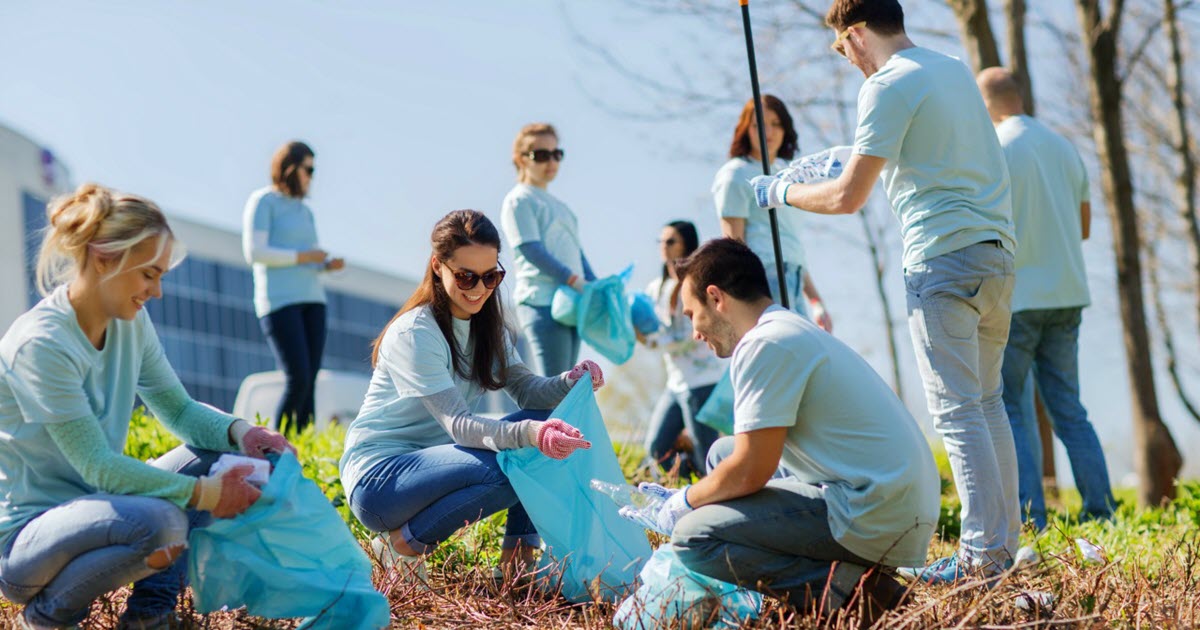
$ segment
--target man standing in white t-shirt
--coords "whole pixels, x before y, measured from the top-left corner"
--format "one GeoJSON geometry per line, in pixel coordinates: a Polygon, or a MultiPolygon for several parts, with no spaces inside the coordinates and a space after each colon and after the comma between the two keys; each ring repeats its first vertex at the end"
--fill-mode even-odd
{"type": "Polygon", "coordinates": [[[926,440],[913,418],[878,374],[853,350],[806,319],[773,303],[763,263],[747,246],[732,238],[711,240],[678,265],[681,301],[698,340],[704,341],[719,357],[733,357],[730,370],[734,393],[734,436],[720,439],[708,453],[709,476],[670,495],[657,515],[658,530],[672,532],[671,542],[680,562],[699,573],[783,596],[799,610],[822,606],[832,611],[853,599],[858,584],[872,616],[899,604],[903,590],[889,575],[890,568],[922,563],[939,516],[941,484],[926,440]]]}
{"type": "Polygon", "coordinates": [[[1003,362],[1004,402],[1014,436],[1018,462],[1020,504],[1024,516],[1041,530],[1048,526],[1042,482],[1042,447],[1035,417],[1025,412],[1026,382],[1032,368],[1056,434],[1065,446],[1077,487],[1083,499],[1083,518],[1105,518],[1111,515],[1114,503],[1104,455],[1097,435],[1080,400],[1078,368],[1078,339],[1082,309],[1090,303],[1082,247],[1090,228],[1090,198],[1087,173],[1078,153],[1069,141],[1025,113],[1019,86],[1008,70],[996,67],[980,72],[977,81],[1005,153],[1010,173],[1015,228],[1020,245],[1015,258],[1016,281],[1013,292],[1011,327],[1003,362]]]}
{"type": "Polygon", "coordinates": [[[956,553],[904,574],[932,584],[953,583],[971,575],[994,578],[1010,565],[1017,550],[1020,523],[1015,446],[1002,398],[1001,365],[1010,327],[1014,241],[1009,176],[1004,156],[971,71],[958,59],[915,45],[905,33],[903,11],[897,0],[835,0],[825,19],[834,32],[833,48],[867,77],[859,92],[853,154],[838,179],[812,184],[762,176],[753,179],[760,207],[786,206],[820,214],[849,214],[861,210],[879,178],[901,227],[909,327],[930,415],[943,439],[961,503],[961,533],[956,553]]]}

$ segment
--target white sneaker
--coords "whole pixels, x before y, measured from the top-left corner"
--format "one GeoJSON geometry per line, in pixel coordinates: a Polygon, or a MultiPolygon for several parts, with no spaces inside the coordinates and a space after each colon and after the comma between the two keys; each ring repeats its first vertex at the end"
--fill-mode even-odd
{"type": "Polygon", "coordinates": [[[428,577],[423,556],[407,556],[397,553],[381,535],[370,539],[370,558],[383,568],[385,572],[394,572],[407,580],[424,583],[428,583],[428,577]]]}

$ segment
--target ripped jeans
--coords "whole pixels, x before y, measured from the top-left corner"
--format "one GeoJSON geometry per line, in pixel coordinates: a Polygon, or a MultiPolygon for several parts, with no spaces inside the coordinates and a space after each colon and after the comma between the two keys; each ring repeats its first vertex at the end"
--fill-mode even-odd
{"type": "MultiPolygon", "coordinates": [[[[77,624],[85,618],[94,598],[135,582],[124,617],[131,619],[151,618],[173,610],[186,578],[186,545],[190,528],[205,525],[211,517],[208,512],[186,511],[165,499],[131,495],[94,494],[82,496],[48,510],[27,523],[0,554],[0,591],[9,600],[26,606],[26,618],[33,623],[55,627],[77,624]],[[182,545],[167,570],[151,568],[146,561],[155,551],[182,545]]],[[[193,476],[205,475],[220,453],[181,446],[152,462],[155,467],[193,476]]]]}

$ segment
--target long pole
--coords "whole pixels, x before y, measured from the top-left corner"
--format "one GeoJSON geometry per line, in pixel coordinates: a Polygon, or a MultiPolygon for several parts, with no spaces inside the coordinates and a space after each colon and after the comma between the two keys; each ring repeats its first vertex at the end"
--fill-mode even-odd
{"type": "MultiPolygon", "coordinates": [[[[763,107],[758,78],[749,11],[749,0],[739,0],[742,15],[754,104],[759,142],[759,151],[764,175],[770,175],[770,159],[766,142],[763,107]]],[[[780,302],[784,308],[791,308],[787,286],[776,208],[769,208],[768,210],[779,290],[780,302]]],[[[804,282],[801,277],[797,282],[804,282]]]]}

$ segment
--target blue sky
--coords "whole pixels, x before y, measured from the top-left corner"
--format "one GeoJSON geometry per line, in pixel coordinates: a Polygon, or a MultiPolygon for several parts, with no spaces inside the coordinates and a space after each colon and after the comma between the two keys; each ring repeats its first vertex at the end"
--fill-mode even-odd
{"type": "MultiPolygon", "coordinates": [[[[599,98],[628,107],[644,95],[583,51],[571,27],[632,65],[663,71],[665,58],[690,58],[703,77],[705,60],[735,58],[742,49],[736,3],[711,37],[604,0],[461,1],[452,3],[267,1],[63,2],[8,0],[0,5],[0,120],[50,148],[71,168],[76,182],[95,181],[150,197],[174,213],[237,230],[246,196],[267,183],[267,163],[274,148],[291,137],[307,140],[318,153],[312,202],[323,247],[355,264],[407,275],[418,275],[428,254],[428,229],[447,211],[471,206],[498,218],[499,206],[514,177],[509,155],[514,134],[523,123],[544,119],[557,125],[568,156],[551,190],[577,212],[588,257],[602,275],[636,263],[635,285],[641,286],[658,270],[655,242],[660,225],[675,218],[692,218],[705,238],[717,234],[708,189],[749,86],[708,119],[648,123],[614,115],[594,102],[599,98]]],[[[1083,335],[1084,395],[1107,447],[1128,444],[1130,434],[1106,222],[1097,211],[1096,235],[1086,248],[1095,306],[1087,311],[1083,335]]],[[[869,260],[837,234],[858,232],[857,218],[817,218],[808,242],[810,265],[842,337],[888,375],[869,260]]],[[[902,312],[903,299],[896,248],[888,282],[905,363],[907,404],[921,418],[924,408],[902,312]]],[[[737,66],[713,66],[714,85],[737,84],[737,66]]],[[[823,39],[787,43],[820,56],[829,43],[823,39]]],[[[1174,425],[1181,446],[1198,435],[1186,421],[1174,425]]],[[[767,53],[761,60],[764,76],[781,73],[767,53]]],[[[1174,410],[1165,383],[1160,393],[1167,413],[1174,410]]],[[[805,151],[818,149],[813,138],[800,138],[805,151]]],[[[1129,463],[1113,463],[1119,478],[1129,463]]]]}

